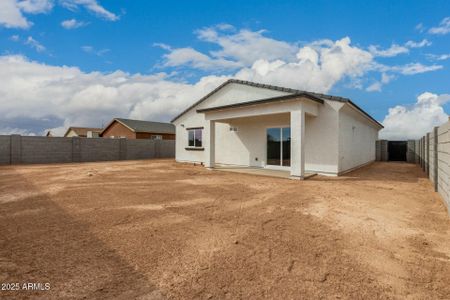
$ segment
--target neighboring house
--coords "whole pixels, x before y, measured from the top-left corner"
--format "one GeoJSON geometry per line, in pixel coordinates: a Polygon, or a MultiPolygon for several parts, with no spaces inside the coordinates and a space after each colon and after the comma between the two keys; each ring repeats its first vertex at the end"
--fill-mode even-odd
{"type": "Polygon", "coordinates": [[[69,127],[65,134],[64,133],[64,137],[85,137],[90,138],[99,137],[99,135],[102,130],[102,128],[96,128],[76,127],[69,127]]]}
{"type": "Polygon", "coordinates": [[[108,138],[116,138],[139,139],[148,139],[171,140],[175,140],[175,127],[173,124],[167,123],[147,121],[126,119],[120,118],[115,118],[104,128],[100,135],[101,137],[108,138]]]}
{"type": "Polygon", "coordinates": [[[213,168],[216,164],[246,166],[288,170],[293,178],[304,178],[305,171],[322,174],[338,175],[371,162],[375,160],[375,144],[378,137],[378,131],[384,127],[349,99],[304,91],[232,79],[224,83],[173,119],[172,123],[176,125],[176,160],[180,162],[203,162],[207,168],[213,168]]]}

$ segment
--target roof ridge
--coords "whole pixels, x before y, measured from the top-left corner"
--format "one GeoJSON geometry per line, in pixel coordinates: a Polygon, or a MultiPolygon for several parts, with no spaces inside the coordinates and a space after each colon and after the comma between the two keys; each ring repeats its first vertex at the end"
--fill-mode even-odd
{"type": "Polygon", "coordinates": [[[310,91],[291,88],[287,87],[283,87],[275,85],[260,83],[245,80],[235,79],[233,78],[228,80],[224,83],[238,83],[256,87],[273,89],[276,90],[294,93],[307,93],[318,96],[326,98],[341,100],[351,100],[348,98],[339,96],[320,93],[310,91]]]}
{"type": "Polygon", "coordinates": [[[122,118],[115,118],[113,119],[120,120],[136,121],[140,122],[157,123],[166,124],[170,124],[170,122],[153,121],[145,120],[136,119],[122,118]]]}

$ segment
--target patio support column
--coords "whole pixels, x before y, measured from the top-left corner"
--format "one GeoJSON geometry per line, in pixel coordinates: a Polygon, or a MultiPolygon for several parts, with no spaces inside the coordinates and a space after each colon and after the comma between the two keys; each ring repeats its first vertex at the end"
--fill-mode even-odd
{"type": "Polygon", "coordinates": [[[291,178],[296,179],[304,179],[305,165],[305,115],[304,110],[301,108],[300,110],[292,111],[290,113],[291,139],[291,178]]]}
{"type": "Polygon", "coordinates": [[[205,151],[206,151],[206,155],[205,166],[206,167],[210,169],[214,168],[215,164],[215,121],[207,120],[207,124],[206,133],[207,137],[205,151]]]}

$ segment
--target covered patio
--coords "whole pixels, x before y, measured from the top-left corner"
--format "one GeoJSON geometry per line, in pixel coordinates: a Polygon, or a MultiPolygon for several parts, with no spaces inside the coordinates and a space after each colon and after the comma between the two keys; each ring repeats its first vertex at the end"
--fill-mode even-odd
{"type": "Polygon", "coordinates": [[[319,105],[323,103],[321,99],[311,99],[298,96],[290,96],[282,99],[277,98],[276,102],[269,101],[267,99],[201,109],[196,112],[204,114],[206,122],[204,130],[204,145],[206,157],[205,164],[206,168],[237,172],[296,179],[304,179],[312,175],[305,172],[305,137],[306,119],[318,117],[319,105]],[[229,130],[224,132],[235,132],[234,136],[221,133],[220,137],[217,133],[225,130],[216,131],[216,126],[228,126],[229,130]],[[217,161],[217,156],[221,157],[217,161]]]}

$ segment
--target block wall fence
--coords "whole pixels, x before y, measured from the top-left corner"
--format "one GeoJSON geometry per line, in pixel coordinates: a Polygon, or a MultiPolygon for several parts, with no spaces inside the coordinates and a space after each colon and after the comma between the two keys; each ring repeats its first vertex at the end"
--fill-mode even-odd
{"type": "Polygon", "coordinates": [[[92,138],[40,137],[13,135],[0,135],[0,164],[28,164],[51,163],[89,162],[102,161],[131,160],[141,159],[164,158],[175,158],[175,140],[161,140],[139,139],[134,140],[122,139],[92,138]]]}
{"type": "MultiPolygon", "coordinates": [[[[409,140],[407,143],[407,162],[418,164],[426,174],[429,179],[433,184],[434,190],[440,194],[447,209],[450,216],[450,121],[438,127],[434,127],[432,131],[423,136],[417,140],[409,140]]],[[[376,157],[378,161],[388,161],[387,146],[388,141],[384,140],[378,140],[376,146],[376,157]]]]}

